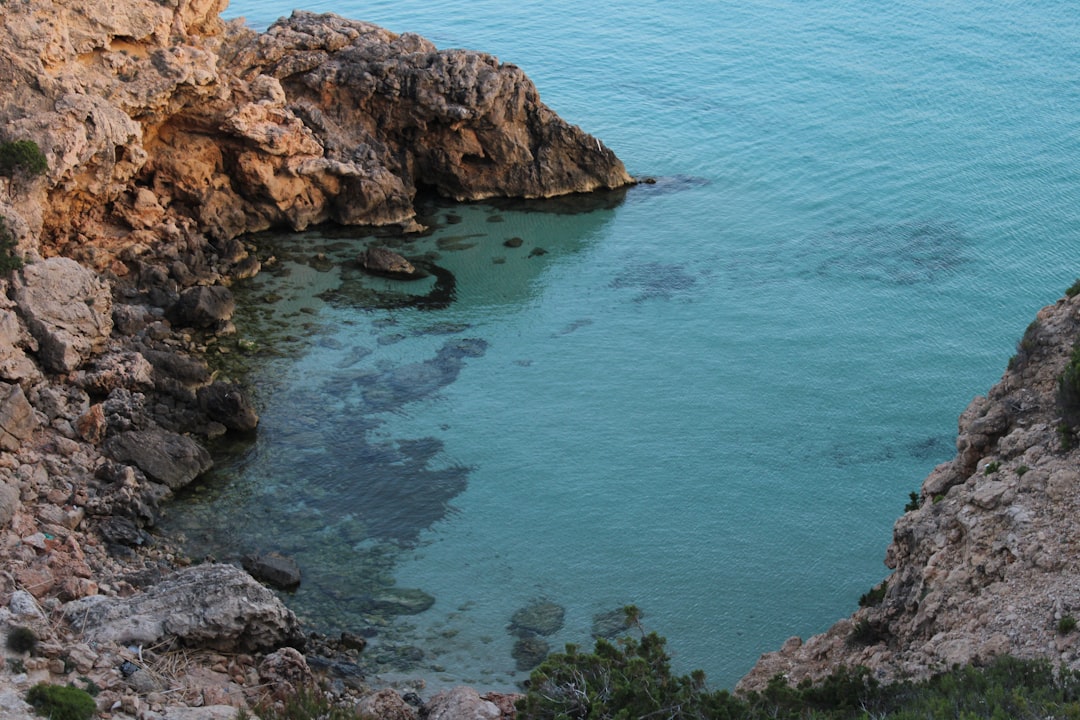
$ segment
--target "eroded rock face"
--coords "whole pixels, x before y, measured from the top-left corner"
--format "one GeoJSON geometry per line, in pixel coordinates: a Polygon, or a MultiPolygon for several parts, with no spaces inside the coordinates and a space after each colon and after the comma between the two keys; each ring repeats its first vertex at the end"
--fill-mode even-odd
{"type": "Polygon", "coordinates": [[[35,140],[47,156],[49,169],[44,181],[28,186],[4,213],[33,251],[59,250],[120,276],[143,271],[142,263],[159,253],[150,238],[167,238],[181,253],[203,253],[211,275],[229,263],[214,243],[275,225],[301,229],[320,222],[414,226],[413,196],[421,183],[453,198],[543,197],[623,186],[632,181],[609,148],[548,110],[522,70],[483,53],[459,50],[439,51],[425,39],[334,16],[297,12],[261,33],[218,19],[224,0],[202,0],[166,6],[146,0],[112,2],[105,20],[72,0],[39,0],[4,8],[9,39],[0,50],[0,114],[10,136],[35,140]]]}
{"type": "Polygon", "coordinates": [[[894,525],[893,540],[886,551],[885,564],[891,570],[880,603],[863,609],[804,642],[795,637],[780,650],[763,656],[739,687],[760,690],[776,673],[784,673],[792,683],[822,678],[840,666],[867,665],[881,680],[926,676],[958,664],[981,662],[1005,653],[1026,658],[1044,658],[1080,669],[1080,636],[1058,631],[1058,623],[1066,616],[1080,617],[1080,560],[1075,539],[1080,533],[1080,450],[1064,444],[1058,428],[1061,419],[1056,400],[1058,379],[1080,335],[1080,298],[1070,298],[1042,310],[1026,334],[1001,381],[984,397],[975,398],[960,416],[956,457],[938,466],[924,481],[918,508],[905,513],[894,525]]]}
{"type": "Polygon", "coordinates": [[[137,466],[151,478],[174,490],[182,488],[211,467],[212,461],[208,451],[197,442],[186,436],[159,428],[150,428],[143,430],[131,430],[112,437],[106,442],[105,452],[115,460],[137,466]]]}
{"type": "Polygon", "coordinates": [[[152,645],[172,636],[188,645],[213,648],[225,652],[247,652],[277,648],[303,642],[296,616],[271,592],[241,570],[230,565],[202,565],[178,571],[144,593],[127,598],[88,597],[64,605],[64,612],[69,622],[85,633],[88,642],[108,642],[152,645]]]}
{"type": "Polygon", "coordinates": [[[58,373],[71,372],[94,352],[101,352],[112,329],[112,300],[109,286],[93,272],[70,259],[58,257],[27,265],[13,281],[14,300],[39,346],[38,357],[47,370],[58,373]]]}

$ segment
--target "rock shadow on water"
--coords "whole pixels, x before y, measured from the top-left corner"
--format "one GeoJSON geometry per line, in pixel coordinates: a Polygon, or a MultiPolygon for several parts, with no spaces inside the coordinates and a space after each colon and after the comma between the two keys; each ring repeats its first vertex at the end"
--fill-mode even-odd
{"type": "Polygon", "coordinates": [[[698,277],[689,273],[684,265],[655,262],[649,262],[627,268],[611,281],[611,287],[617,289],[628,289],[638,291],[632,301],[639,302],[657,299],[669,300],[692,292],[696,289],[698,277]]]}
{"type": "Polygon", "coordinates": [[[483,356],[487,347],[487,342],[477,338],[461,338],[448,341],[437,352],[434,358],[397,367],[381,373],[365,374],[357,378],[357,382],[363,386],[362,393],[365,403],[365,410],[369,412],[383,412],[392,410],[404,404],[429,397],[455,381],[464,367],[466,358],[483,356]]]}

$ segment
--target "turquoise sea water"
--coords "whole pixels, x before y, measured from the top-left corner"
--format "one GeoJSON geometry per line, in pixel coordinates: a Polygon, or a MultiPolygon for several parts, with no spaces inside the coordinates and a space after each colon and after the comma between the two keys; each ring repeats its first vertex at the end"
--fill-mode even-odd
{"type": "MultiPolygon", "coordinates": [[[[633,174],[662,178],[590,212],[563,213],[564,206],[429,205],[434,234],[405,248],[407,255],[433,252],[456,279],[454,300],[371,309],[372,292],[440,293],[433,280],[419,289],[363,279],[346,262],[368,238],[340,230],[271,240],[282,263],[250,284],[248,303],[271,293],[284,298],[268,311],[299,340],[297,354],[260,364],[253,381],[263,420],[259,439],[170,513],[169,525],[218,558],[259,549],[288,551],[304,565],[305,583],[288,599],[301,615],[329,631],[377,625],[371,598],[386,584],[422,589],[437,598],[430,610],[381,625],[366,654],[391,661],[415,644],[412,671],[435,684],[463,681],[494,688],[518,682],[507,625],[514,611],[538,597],[566,607],[565,625],[548,641],[588,643],[593,615],[632,602],[643,608],[648,626],[667,636],[678,669],[704,668],[714,687],[732,686],[759,657],[791,636],[817,633],[855,608],[858,597],[888,573],[882,562],[893,522],[932,466],[952,457],[957,417],[970,399],[996,383],[1026,325],[1076,278],[1080,209],[1080,7],[1068,2],[871,3],[833,0],[733,2],[395,2],[307,5],[424,36],[441,46],[479,48],[525,69],[550,107],[613,147],[633,174]]],[[[227,12],[261,28],[291,10],[293,1],[234,2],[227,12]]]]}

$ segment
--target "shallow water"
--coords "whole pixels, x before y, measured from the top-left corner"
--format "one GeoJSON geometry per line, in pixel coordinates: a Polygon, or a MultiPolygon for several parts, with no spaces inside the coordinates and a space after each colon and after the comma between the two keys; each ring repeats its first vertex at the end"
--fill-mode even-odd
{"type": "MultiPolygon", "coordinates": [[[[565,213],[563,206],[432,205],[426,208],[436,232],[401,249],[453,273],[452,291],[432,278],[416,286],[363,278],[351,260],[368,239],[346,230],[258,240],[282,261],[249,284],[239,331],[283,357],[249,356],[263,421],[256,445],[242,449],[170,513],[169,528],[186,532],[194,550],[226,558],[261,548],[294,553],[306,579],[289,603],[328,631],[376,626],[370,667],[387,672],[412,667],[434,684],[467,681],[494,688],[518,681],[507,625],[513,612],[538,597],[566,606],[565,626],[547,640],[587,643],[593,615],[632,602],[644,609],[647,625],[668,637],[678,669],[705,668],[714,687],[731,686],[759,656],[790,637],[822,631],[888,572],[881,563],[893,522],[932,466],[951,457],[958,413],[998,379],[1027,323],[1074,280],[1080,209],[1080,136],[1077,118],[1080,10],[1065,2],[969,3],[951,8],[911,0],[884,7],[832,0],[801,2],[583,4],[556,2],[383,2],[310,6],[422,34],[440,45],[482,48],[526,69],[551,107],[615,148],[632,173],[662,178],[590,212],[565,213]],[[424,613],[387,619],[379,595],[392,583],[429,592],[436,604],[424,613]]],[[[289,8],[274,2],[233,4],[228,12],[261,27],[289,8]]]]}

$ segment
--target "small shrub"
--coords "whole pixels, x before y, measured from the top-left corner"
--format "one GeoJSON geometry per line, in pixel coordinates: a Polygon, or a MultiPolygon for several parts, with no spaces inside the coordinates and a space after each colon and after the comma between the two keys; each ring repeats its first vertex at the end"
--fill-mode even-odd
{"type": "Polygon", "coordinates": [[[1080,293],[1080,277],[1065,291],[1065,295],[1070,298],[1075,296],[1080,293]]]}
{"type": "Polygon", "coordinates": [[[8,658],[7,663],[12,673],[17,674],[21,674],[27,671],[23,660],[19,658],[8,658]]]}
{"type": "Polygon", "coordinates": [[[904,510],[907,512],[918,510],[920,506],[920,496],[918,492],[913,491],[909,493],[909,502],[905,506],[904,510]]]}
{"type": "Polygon", "coordinates": [[[11,177],[19,176],[25,178],[35,177],[44,174],[48,168],[47,160],[37,143],[31,140],[18,140],[0,144],[0,175],[11,177]]]}
{"type": "Polygon", "coordinates": [[[560,720],[574,718],[730,718],[742,715],[743,704],[725,691],[711,692],[706,689],[704,672],[695,671],[688,676],[676,676],[671,673],[670,659],[664,648],[665,640],[654,633],[645,634],[639,622],[640,613],[634,606],[627,606],[627,625],[637,628],[639,638],[625,637],[616,644],[603,638],[597,639],[593,653],[579,652],[576,646],[567,645],[565,653],[553,653],[531,674],[527,694],[516,704],[520,720],[560,720]]]}
{"type": "Polygon", "coordinates": [[[1072,427],[1067,423],[1061,423],[1057,426],[1057,430],[1062,450],[1067,451],[1071,450],[1074,444],[1072,427]]]}
{"type": "Polygon", "coordinates": [[[72,687],[39,683],[30,689],[27,696],[27,702],[33,706],[38,713],[45,716],[51,720],[88,720],[96,713],[96,705],[94,699],[85,691],[72,687]]]}
{"type": "Polygon", "coordinates": [[[861,618],[854,626],[847,640],[848,644],[852,646],[860,645],[869,646],[875,645],[887,639],[888,635],[875,623],[866,618],[861,618]]]}
{"type": "Polygon", "coordinates": [[[858,603],[860,607],[871,607],[880,605],[884,599],[888,585],[886,580],[882,582],[860,597],[858,603]]]}
{"type": "Polygon", "coordinates": [[[1016,468],[1016,472],[1017,476],[1022,478],[1030,469],[1027,465],[1021,465],[1016,468]]]}
{"type": "Polygon", "coordinates": [[[992,461],[985,466],[984,471],[984,475],[989,475],[997,472],[1000,468],[1000,461],[992,461]]]}
{"type": "Polygon", "coordinates": [[[1080,424],[1080,345],[1075,345],[1069,360],[1058,379],[1057,403],[1063,422],[1072,428],[1080,424]]]}
{"type": "Polygon", "coordinates": [[[1062,635],[1068,634],[1074,631],[1077,627],[1077,620],[1071,615],[1064,615],[1059,621],[1057,625],[1057,632],[1062,635]]]}
{"type": "Polygon", "coordinates": [[[21,626],[15,626],[9,632],[6,641],[6,645],[7,649],[17,653],[32,653],[35,649],[37,645],[38,639],[35,633],[29,628],[21,626]]]}
{"type": "Polygon", "coordinates": [[[12,232],[7,226],[6,218],[0,215],[0,277],[6,276],[13,271],[21,268],[23,264],[22,259],[16,252],[16,240],[12,232]]]}

